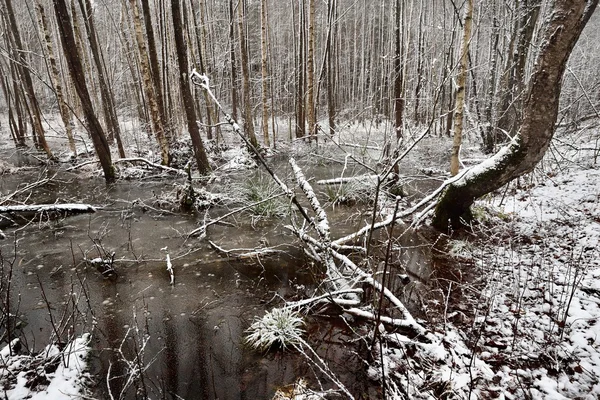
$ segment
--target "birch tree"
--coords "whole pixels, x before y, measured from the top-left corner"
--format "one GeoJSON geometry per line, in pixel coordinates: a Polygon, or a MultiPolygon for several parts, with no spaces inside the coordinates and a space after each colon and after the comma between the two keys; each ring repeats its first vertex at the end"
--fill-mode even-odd
{"type": "Polygon", "coordinates": [[[463,27],[463,34],[460,53],[460,59],[458,68],[457,85],[455,100],[454,118],[453,141],[450,164],[450,172],[453,177],[459,172],[459,162],[460,150],[462,143],[462,137],[464,117],[464,109],[468,60],[469,48],[471,36],[473,13],[473,0],[467,0],[465,12],[465,21],[463,27]]]}

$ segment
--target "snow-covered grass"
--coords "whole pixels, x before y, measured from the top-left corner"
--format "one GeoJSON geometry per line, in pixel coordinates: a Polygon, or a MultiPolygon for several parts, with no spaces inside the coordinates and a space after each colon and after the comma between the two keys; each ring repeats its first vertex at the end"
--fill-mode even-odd
{"type": "Polygon", "coordinates": [[[42,351],[36,354],[21,354],[16,350],[19,348],[18,339],[14,339],[10,345],[6,345],[0,352],[0,383],[3,389],[3,399],[10,400],[17,400],[30,399],[35,400],[58,399],[88,399],[90,394],[88,389],[92,379],[88,370],[88,362],[90,350],[90,334],[86,333],[68,343],[62,350],[55,344],[49,345],[42,351]]]}
{"type": "Polygon", "coordinates": [[[285,349],[300,345],[302,342],[301,336],[304,332],[304,321],[298,313],[288,308],[275,308],[268,312],[261,318],[257,318],[248,329],[246,339],[247,343],[253,348],[264,351],[274,347],[285,349]]]}

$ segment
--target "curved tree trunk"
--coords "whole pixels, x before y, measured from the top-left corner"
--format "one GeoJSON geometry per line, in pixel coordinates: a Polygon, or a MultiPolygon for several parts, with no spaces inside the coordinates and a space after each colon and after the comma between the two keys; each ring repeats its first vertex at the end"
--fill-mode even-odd
{"type": "Polygon", "coordinates": [[[558,110],[562,78],[570,54],[582,31],[600,0],[556,0],[545,30],[541,48],[529,86],[523,109],[523,118],[518,134],[514,140],[491,158],[466,172],[464,176],[449,186],[438,202],[433,219],[433,225],[440,230],[446,230],[450,227],[459,227],[462,218],[469,219],[470,207],[476,199],[501,187],[512,180],[532,170],[542,158],[553,137],[558,110]]]}

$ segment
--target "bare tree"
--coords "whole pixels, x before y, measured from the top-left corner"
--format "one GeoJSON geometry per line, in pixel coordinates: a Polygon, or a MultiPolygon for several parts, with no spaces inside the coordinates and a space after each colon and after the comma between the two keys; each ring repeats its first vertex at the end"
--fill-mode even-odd
{"type": "Polygon", "coordinates": [[[462,137],[464,117],[464,109],[468,60],[469,46],[471,38],[472,23],[473,15],[473,0],[467,0],[465,7],[465,21],[463,27],[463,34],[457,81],[457,86],[455,98],[453,141],[450,164],[450,174],[455,177],[459,170],[459,160],[460,150],[462,143],[462,137]]]}
{"type": "Polygon", "coordinates": [[[91,99],[88,90],[86,82],[86,78],[76,46],[71,20],[65,0],[54,0],[54,9],[64,54],[68,65],[69,72],[80,100],[86,120],[86,124],[104,173],[105,180],[109,183],[115,181],[115,172],[112,164],[109,146],[103,130],[94,111],[91,99]]]}
{"type": "Polygon", "coordinates": [[[16,50],[16,70],[23,85],[31,118],[37,142],[47,155],[48,157],[53,158],[53,154],[46,141],[41,119],[42,115],[37,97],[35,91],[29,68],[29,64],[25,55],[29,53],[23,44],[12,5],[12,0],[5,0],[7,24],[10,31],[10,35],[15,46],[16,50]]]}
{"type": "Polygon", "coordinates": [[[169,145],[168,138],[165,131],[164,124],[165,122],[160,112],[160,108],[159,103],[161,100],[155,90],[156,86],[154,82],[151,70],[150,63],[142,29],[142,23],[137,2],[137,0],[130,0],[130,4],[133,11],[133,19],[135,34],[140,60],[140,65],[142,73],[143,83],[146,99],[149,104],[150,112],[150,118],[152,129],[160,148],[161,154],[161,161],[163,165],[169,165],[169,145]]]}
{"type": "Polygon", "coordinates": [[[174,30],[174,38],[179,69],[179,82],[183,100],[183,104],[185,111],[188,129],[191,137],[196,161],[199,171],[203,175],[208,174],[211,170],[198,127],[194,107],[194,100],[191,92],[189,80],[187,78],[189,69],[186,50],[182,30],[177,28],[182,26],[180,0],[171,0],[171,7],[174,30]]]}
{"type": "Polygon", "coordinates": [[[254,147],[258,148],[258,144],[254,129],[251,100],[250,74],[249,69],[248,49],[246,37],[245,13],[246,1],[244,0],[240,0],[237,6],[238,8],[238,31],[240,50],[240,60],[242,72],[242,110],[244,131],[250,142],[254,147]]]}

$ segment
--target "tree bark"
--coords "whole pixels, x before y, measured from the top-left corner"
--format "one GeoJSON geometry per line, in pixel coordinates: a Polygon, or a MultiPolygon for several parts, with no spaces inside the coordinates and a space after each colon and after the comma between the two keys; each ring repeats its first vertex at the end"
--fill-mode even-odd
{"type": "Polygon", "coordinates": [[[404,101],[403,90],[404,84],[402,55],[403,51],[402,34],[402,4],[400,0],[396,0],[395,9],[395,38],[394,71],[393,88],[394,86],[394,127],[397,141],[399,141],[403,136],[404,101]]]}
{"type": "Polygon", "coordinates": [[[450,172],[453,177],[458,174],[460,164],[459,160],[460,150],[462,143],[462,137],[464,117],[464,109],[468,61],[469,47],[471,36],[473,9],[473,0],[467,0],[465,7],[465,22],[463,28],[463,34],[457,80],[457,89],[455,99],[453,142],[450,164],[450,172]]]}
{"type": "Polygon", "coordinates": [[[546,24],[542,43],[529,86],[523,109],[523,119],[517,135],[511,143],[501,149],[497,154],[466,172],[464,176],[449,186],[438,201],[432,223],[439,230],[446,231],[451,227],[456,228],[460,226],[462,221],[470,219],[470,207],[476,199],[501,187],[512,180],[531,171],[543,157],[553,137],[558,112],[562,78],[569,57],[582,31],[600,0],[573,1],[569,0],[556,0],[549,19],[546,24]]]}
{"type": "Polygon", "coordinates": [[[114,101],[106,74],[106,70],[104,66],[101,48],[98,43],[98,39],[94,21],[92,5],[90,0],[79,0],[79,5],[82,13],[94,64],[95,64],[98,78],[105,123],[108,133],[108,139],[111,143],[116,139],[120,157],[126,157],[121,139],[119,123],[114,105],[114,101]]]}
{"type": "Polygon", "coordinates": [[[269,121],[268,92],[268,88],[267,43],[267,0],[261,0],[261,86],[262,108],[262,126],[263,140],[265,147],[270,147],[269,128],[268,119],[269,121]]]}
{"type": "Polygon", "coordinates": [[[50,159],[54,157],[46,141],[41,119],[41,112],[38,100],[35,93],[33,83],[29,69],[29,64],[25,57],[28,52],[23,45],[12,5],[12,0],[5,0],[8,23],[14,43],[17,48],[16,62],[18,63],[17,70],[21,81],[24,86],[32,118],[33,127],[36,137],[37,142],[50,159]]]}
{"type": "Polygon", "coordinates": [[[135,33],[135,38],[137,43],[140,60],[140,66],[142,71],[143,85],[147,100],[149,104],[150,112],[150,118],[153,132],[159,145],[161,153],[161,161],[163,165],[169,165],[169,144],[164,127],[164,123],[160,111],[159,103],[161,100],[156,92],[151,71],[150,64],[142,31],[142,24],[137,3],[137,0],[130,0],[130,4],[133,11],[133,18],[135,33]]]}
{"type": "Polygon", "coordinates": [[[38,13],[38,21],[39,27],[44,38],[44,42],[46,49],[52,84],[56,97],[62,121],[64,125],[69,147],[74,157],[77,157],[77,152],[72,130],[72,127],[70,119],[70,112],[63,93],[61,79],[53,48],[51,33],[48,27],[45,10],[41,2],[38,0],[36,3],[36,9],[38,13]]]}
{"type": "Polygon", "coordinates": [[[94,112],[91,100],[86,83],[86,79],[76,45],[71,21],[65,0],[54,0],[53,4],[58,26],[64,54],[67,61],[69,71],[76,90],[81,102],[83,111],[87,122],[89,132],[104,173],[105,180],[109,183],[115,181],[115,172],[111,160],[110,149],[103,130],[94,112]]]}
{"type": "Polygon", "coordinates": [[[307,120],[309,132],[309,138],[316,137],[317,131],[316,127],[317,123],[316,112],[315,85],[315,64],[314,60],[315,48],[315,0],[308,0],[308,39],[306,79],[307,79],[306,102],[306,108],[307,120]]]}
{"type": "Polygon", "coordinates": [[[181,21],[181,9],[179,0],[171,0],[172,15],[174,30],[174,38],[179,69],[179,81],[188,128],[189,133],[191,137],[196,161],[200,174],[206,175],[211,171],[210,166],[200,134],[196,118],[194,106],[194,100],[191,93],[190,84],[187,78],[189,69],[186,50],[182,30],[177,28],[182,26],[181,21]]]}
{"type": "Polygon", "coordinates": [[[242,95],[243,99],[242,110],[244,131],[252,145],[256,148],[258,148],[258,144],[254,129],[252,114],[251,96],[248,49],[247,45],[245,29],[245,13],[246,1],[242,0],[238,4],[238,30],[240,49],[240,58],[242,73],[242,95]]]}

